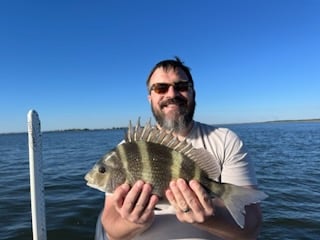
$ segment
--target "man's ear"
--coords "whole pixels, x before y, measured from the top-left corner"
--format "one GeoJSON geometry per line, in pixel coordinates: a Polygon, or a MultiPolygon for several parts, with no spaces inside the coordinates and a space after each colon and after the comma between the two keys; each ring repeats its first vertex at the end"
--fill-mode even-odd
{"type": "Polygon", "coordinates": [[[147,97],[150,104],[151,104],[151,98],[150,93],[147,97]]]}

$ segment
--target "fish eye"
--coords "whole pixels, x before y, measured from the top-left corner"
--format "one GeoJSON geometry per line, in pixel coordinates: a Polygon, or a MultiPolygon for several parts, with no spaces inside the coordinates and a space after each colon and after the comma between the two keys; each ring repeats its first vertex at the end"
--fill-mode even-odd
{"type": "Polygon", "coordinates": [[[106,172],[106,168],[104,166],[100,166],[98,170],[100,174],[101,173],[105,173],[106,172]]]}

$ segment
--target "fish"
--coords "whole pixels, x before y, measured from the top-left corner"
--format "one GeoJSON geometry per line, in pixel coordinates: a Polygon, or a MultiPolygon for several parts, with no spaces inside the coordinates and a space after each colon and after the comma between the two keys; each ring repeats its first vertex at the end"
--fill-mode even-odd
{"type": "Polygon", "coordinates": [[[245,206],[264,200],[268,196],[263,192],[256,189],[251,189],[227,183],[220,183],[214,179],[218,179],[221,173],[221,168],[210,152],[203,148],[194,148],[191,143],[185,140],[181,140],[174,136],[173,131],[169,131],[152,126],[150,121],[146,123],[143,128],[140,124],[140,119],[134,128],[130,121],[124,140],[98,160],[85,176],[88,186],[104,192],[112,194],[117,187],[123,183],[127,183],[132,186],[137,180],[141,180],[152,185],[152,194],[156,195],[161,199],[165,199],[165,192],[169,187],[170,181],[181,178],[187,181],[194,179],[198,181],[206,190],[211,198],[217,197],[223,200],[226,207],[238,225],[243,229],[245,220],[244,216],[245,212],[245,206]]]}

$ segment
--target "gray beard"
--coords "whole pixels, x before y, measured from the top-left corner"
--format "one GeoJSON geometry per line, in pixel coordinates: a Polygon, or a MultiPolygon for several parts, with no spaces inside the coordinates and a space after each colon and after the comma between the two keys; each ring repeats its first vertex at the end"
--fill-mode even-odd
{"type": "Polygon", "coordinates": [[[159,123],[161,127],[168,130],[172,130],[176,133],[178,133],[184,129],[186,129],[188,127],[188,123],[185,120],[184,116],[178,116],[174,119],[167,119],[163,118],[161,123],[159,123]]]}
{"type": "Polygon", "coordinates": [[[180,112],[175,112],[172,117],[168,118],[160,111],[158,111],[154,110],[152,103],[151,105],[151,109],[155,119],[160,126],[162,128],[168,130],[173,130],[174,133],[178,134],[183,131],[190,125],[193,120],[193,118],[195,107],[195,101],[194,104],[189,108],[191,109],[183,108],[182,108],[180,112]]]}

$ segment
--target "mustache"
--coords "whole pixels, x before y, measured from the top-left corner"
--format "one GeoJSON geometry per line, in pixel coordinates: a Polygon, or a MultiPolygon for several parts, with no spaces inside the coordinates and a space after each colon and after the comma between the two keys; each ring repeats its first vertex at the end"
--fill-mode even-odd
{"type": "Polygon", "coordinates": [[[168,106],[170,104],[185,105],[187,104],[187,100],[184,98],[180,97],[176,97],[174,98],[170,98],[165,100],[160,103],[160,108],[162,108],[168,106]]]}

